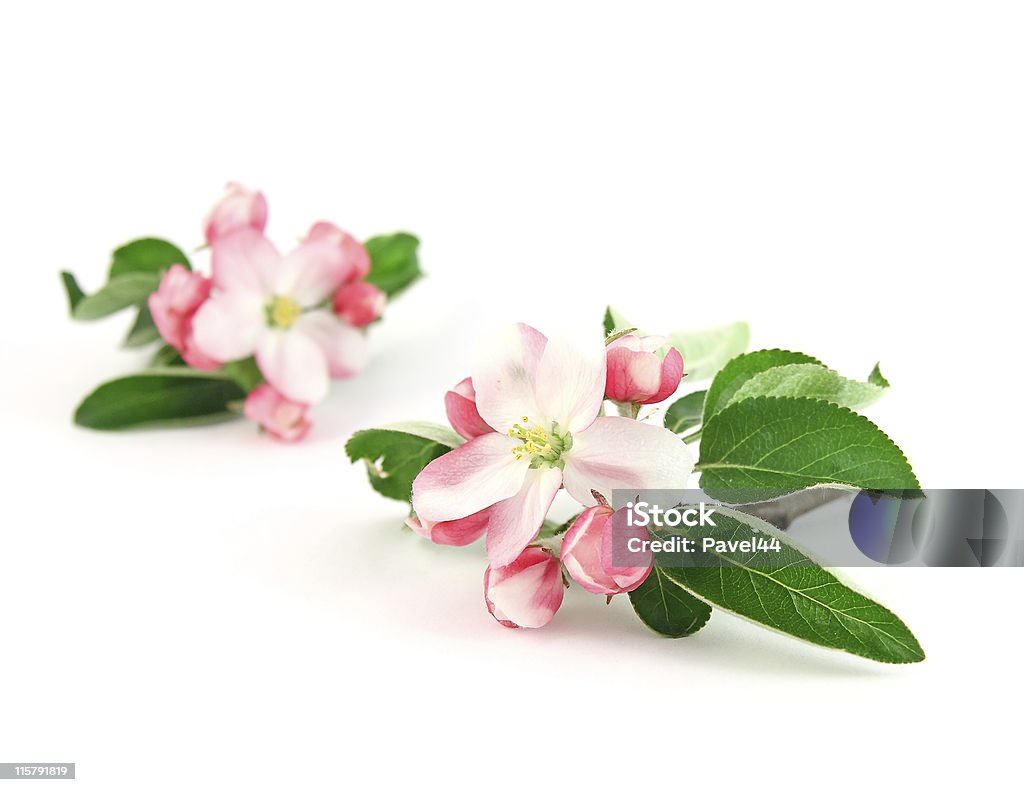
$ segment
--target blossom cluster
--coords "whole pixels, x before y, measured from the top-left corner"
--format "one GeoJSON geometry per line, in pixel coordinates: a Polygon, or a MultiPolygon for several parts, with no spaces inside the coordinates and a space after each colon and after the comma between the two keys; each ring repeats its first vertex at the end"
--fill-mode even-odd
{"type": "Polygon", "coordinates": [[[609,597],[638,588],[650,572],[652,560],[623,568],[613,562],[612,510],[608,505],[613,489],[684,489],[693,470],[693,458],[684,441],[667,429],[637,420],[638,405],[662,402],[675,392],[683,375],[683,357],[661,337],[625,335],[584,348],[547,336],[521,323],[492,333],[480,345],[471,366],[471,374],[444,396],[448,421],[466,442],[429,463],[412,482],[413,515],[407,524],[417,533],[441,545],[467,545],[484,536],[489,564],[484,575],[484,596],[488,610],[500,624],[510,627],[540,627],[547,623],[561,605],[564,587],[570,578],[587,591],[609,597]],[[560,489],[585,508],[563,535],[539,536],[546,517],[560,489]],[[620,415],[604,415],[606,400],[618,404],[620,415]]]}
{"type": "Polygon", "coordinates": [[[327,221],[316,222],[295,249],[283,256],[264,234],[269,211],[264,194],[230,183],[225,196],[211,209],[205,224],[205,241],[211,252],[212,272],[210,278],[177,263],[167,270],[147,305],[162,339],[179,352],[186,365],[209,372],[229,363],[252,359],[263,381],[247,393],[244,416],[259,423],[270,436],[283,441],[301,440],[310,430],[309,408],[326,397],[330,380],[356,375],[368,360],[365,328],[381,316],[386,300],[384,292],[366,280],[372,263],[366,248],[353,236],[327,221]]]}

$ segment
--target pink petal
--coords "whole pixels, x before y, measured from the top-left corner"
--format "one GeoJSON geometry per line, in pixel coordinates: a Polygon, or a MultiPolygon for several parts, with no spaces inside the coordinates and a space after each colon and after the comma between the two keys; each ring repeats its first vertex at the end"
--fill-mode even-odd
{"type": "Polygon", "coordinates": [[[625,403],[632,402],[641,403],[656,393],[662,385],[662,361],[655,353],[643,351],[637,352],[615,342],[607,350],[607,377],[605,395],[611,400],[625,403]]]}
{"type": "Polygon", "coordinates": [[[262,335],[256,350],[256,361],[267,382],[289,399],[307,404],[319,402],[327,395],[329,384],[327,361],[323,352],[316,342],[309,336],[293,329],[288,330],[270,329],[262,335]]]}
{"type": "Polygon", "coordinates": [[[569,494],[583,505],[594,505],[596,501],[591,493],[593,488],[610,500],[613,489],[685,489],[693,468],[693,458],[685,443],[669,430],[622,417],[598,417],[586,431],[573,435],[574,444],[565,457],[564,483],[569,494]]]}
{"type": "Polygon", "coordinates": [[[244,291],[214,293],[198,310],[193,318],[192,329],[195,348],[201,354],[213,359],[226,362],[241,359],[252,355],[266,327],[266,319],[262,298],[255,293],[244,291]]]}
{"type": "Polygon", "coordinates": [[[562,472],[557,468],[540,468],[528,471],[520,491],[511,497],[496,504],[490,510],[490,521],[487,532],[486,547],[488,558],[493,566],[503,566],[513,561],[538,534],[554,498],[562,482],[562,472]]]}
{"type": "Polygon", "coordinates": [[[259,423],[264,430],[273,438],[285,442],[297,442],[307,435],[312,425],[308,417],[308,405],[289,400],[268,384],[262,384],[249,393],[245,401],[244,412],[246,418],[259,423]]]}
{"type": "Polygon", "coordinates": [[[380,318],[386,306],[386,294],[373,284],[363,281],[359,281],[342,287],[335,294],[332,301],[332,307],[335,314],[349,324],[355,327],[366,327],[380,318]]]}
{"type": "Polygon", "coordinates": [[[262,192],[253,191],[240,184],[233,182],[228,184],[226,193],[210,211],[205,224],[205,237],[208,244],[212,244],[221,238],[240,229],[249,227],[262,232],[267,222],[268,208],[266,199],[262,192]]]}
{"type": "Polygon", "coordinates": [[[668,350],[661,366],[661,381],[657,391],[653,396],[640,403],[647,404],[658,403],[670,397],[678,388],[684,374],[684,362],[680,352],[674,347],[668,350]]]}
{"type": "Polygon", "coordinates": [[[489,520],[489,509],[485,509],[479,512],[457,520],[433,523],[414,516],[406,520],[406,524],[420,535],[438,544],[456,546],[464,546],[472,543],[482,536],[487,528],[489,520]]]}
{"type": "Polygon", "coordinates": [[[611,574],[605,571],[602,562],[602,542],[606,527],[610,522],[612,511],[609,507],[598,505],[587,509],[579,515],[564,536],[561,549],[561,560],[572,578],[578,582],[584,589],[592,593],[607,595],[613,595],[620,592],[611,574]]]}
{"type": "Polygon", "coordinates": [[[250,228],[244,228],[216,240],[212,246],[212,267],[214,284],[218,289],[244,291],[257,294],[265,298],[272,294],[274,281],[281,264],[281,257],[275,247],[259,232],[250,228]]]}
{"type": "Polygon", "coordinates": [[[274,280],[274,290],[276,294],[289,295],[303,307],[315,306],[327,299],[345,282],[350,270],[339,248],[324,241],[307,240],[285,256],[274,280]]]}
{"type": "Polygon", "coordinates": [[[522,422],[525,415],[533,423],[541,419],[534,390],[537,369],[547,340],[540,332],[524,324],[517,324],[501,328],[486,335],[476,349],[471,370],[473,384],[476,391],[476,402],[479,413],[486,423],[500,432],[506,432],[517,422],[522,422]]]}
{"type": "Polygon", "coordinates": [[[581,349],[573,346],[563,339],[550,339],[545,348],[536,373],[536,395],[540,412],[548,424],[557,423],[560,428],[574,433],[588,427],[598,414],[604,398],[605,382],[605,349],[598,338],[591,348],[581,349]]]}
{"type": "Polygon", "coordinates": [[[505,627],[539,628],[548,623],[561,605],[564,592],[559,562],[540,548],[527,548],[510,564],[502,568],[488,567],[484,576],[484,592],[486,605],[491,615],[505,627]]]}
{"type": "Polygon", "coordinates": [[[332,378],[341,379],[357,375],[365,366],[369,357],[369,349],[365,333],[344,323],[326,310],[309,311],[302,315],[291,329],[294,332],[306,333],[319,347],[327,360],[329,374],[332,378]]]}
{"type": "Polygon", "coordinates": [[[476,397],[471,378],[467,377],[445,394],[445,406],[448,420],[457,433],[468,440],[483,434],[494,431],[480,416],[475,402],[476,397]]]}
{"type": "Polygon", "coordinates": [[[517,461],[511,450],[517,442],[508,437],[492,432],[469,441],[429,463],[418,475],[412,485],[414,510],[420,518],[436,522],[456,520],[478,512],[518,493],[522,487],[528,468],[526,461],[517,461]]]}
{"type": "Polygon", "coordinates": [[[339,248],[346,264],[347,271],[346,282],[351,282],[365,277],[370,272],[371,264],[369,255],[365,247],[354,237],[333,224],[325,221],[314,223],[307,235],[307,241],[324,241],[334,245],[339,248]]]}
{"type": "Polygon", "coordinates": [[[605,525],[601,538],[600,557],[601,566],[614,582],[614,587],[620,592],[625,593],[633,590],[643,583],[650,573],[653,566],[653,553],[648,549],[632,550],[629,543],[631,539],[637,539],[641,542],[651,539],[645,527],[628,524],[627,509],[619,509],[605,525]],[[616,557],[621,562],[617,566],[616,557]]]}

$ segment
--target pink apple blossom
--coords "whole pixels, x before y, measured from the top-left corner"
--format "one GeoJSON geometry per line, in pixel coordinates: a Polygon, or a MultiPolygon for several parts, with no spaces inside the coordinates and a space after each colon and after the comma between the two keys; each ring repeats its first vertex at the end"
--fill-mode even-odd
{"type": "Polygon", "coordinates": [[[321,241],[332,245],[338,249],[349,269],[349,273],[344,283],[354,282],[363,278],[370,272],[371,262],[368,251],[356,238],[333,224],[325,221],[320,221],[313,225],[307,235],[306,241],[321,241]]]}
{"type": "MultiPolygon", "coordinates": [[[[620,543],[619,551],[625,555],[628,548],[627,542],[629,538],[649,539],[646,528],[627,525],[623,518],[616,522],[612,509],[604,505],[597,505],[584,510],[576,519],[563,538],[561,553],[561,560],[572,578],[588,591],[609,596],[630,591],[636,588],[646,579],[652,568],[653,557],[649,551],[635,554],[637,563],[626,566],[615,566],[613,553],[616,542],[620,543]]],[[[623,516],[626,510],[620,510],[619,517],[623,516]]]]}
{"type": "Polygon", "coordinates": [[[386,303],[386,294],[374,285],[364,281],[359,281],[344,286],[335,293],[332,305],[335,314],[354,327],[363,327],[367,326],[381,317],[386,303]]]}
{"type": "Polygon", "coordinates": [[[536,536],[557,492],[563,485],[571,496],[587,507],[596,503],[592,490],[610,495],[614,488],[684,488],[694,465],[686,444],[666,429],[625,418],[599,416],[605,392],[605,353],[599,338],[591,349],[580,350],[559,339],[550,340],[533,328],[520,323],[490,334],[478,349],[470,371],[479,415],[494,431],[480,435],[429,463],[413,482],[413,508],[420,519],[435,522],[452,521],[489,509],[486,549],[493,568],[511,564],[536,536]]]}
{"type": "Polygon", "coordinates": [[[308,417],[309,405],[289,400],[270,385],[264,384],[254,389],[246,398],[244,412],[246,418],[259,423],[264,430],[273,438],[286,442],[297,442],[306,436],[312,425],[308,417]]]}
{"type": "Polygon", "coordinates": [[[657,336],[640,337],[627,335],[613,341],[607,348],[607,375],[605,394],[607,398],[620,403],[649,404],[663,401],[676,391],[683,375],[683,359],[678,350],[670,346],[663,359],[656,353],[667,344],[667,339],[657,336]]]}
{"type": "Polygon", "coordinates": [[[406,520],[406,525],[419,535],[438,544],[454,546],[462,546],[470,544],[480,538],[484,533],[487,527],[489,519],[488,509],[456,520],[435,523],[413,516],[406,520]]]}
{"type": "Polygon", "coordinates": [[[445,394],[445,406],[448,420],[454,430],[467,440],[495,431],[480,416],[476,406],[476,395],[471,378],[467,377],[460,382],[445,394]]]}
{"type": "Polygon", "coordinates": [[[351,275],[351,265],[336,246],[322,241],[306,241],[284,258],[261,233],[244,228],[216,241],[212,247],[213,293],[196,314],[193,323],[197,347],[206,355],[222,361],[244,359],[254,354],[259,368],[268,383],[290,400],[311,405],[326,397],[330,378],[354,376],[364,365],[368,356],[364,333],[340,320],[325,306],[331,295],[351,275]]]}
{"type": "Polygon", "coordinates": [[[208,245],[236,231],[247,228],[262,232],[267,224],[268,208],[266,199],[262,192],[251,190],[235,182],[227,184],[227,192],[211,210],[205,222],[205,237],[208,245]]]}
{"type": "Polygon", "coordinates": [[[156,291],[148,297],[148,306],[156,327],[165,342],[177,350],[187,364],[197,369],[212,370],[220,367],[220,362],[206,355],[196,347],[193,332],[193,320],[197,311],[209,296],[212,286],[211,280],[187,269],[181,264],[174,264],[165,273],[156,291]]]}
{"type": "Polygon", "coordinates": [[[485,572],[484,581],[484,594],[487,607],[492,616],[502,625],[511,628],[519,627],[538,628],[548,623],[562,603],[564,586],[559,561],[542,549],[532,547],[524,550],[508,565],[501,567],[489,566],[485,572]]]}

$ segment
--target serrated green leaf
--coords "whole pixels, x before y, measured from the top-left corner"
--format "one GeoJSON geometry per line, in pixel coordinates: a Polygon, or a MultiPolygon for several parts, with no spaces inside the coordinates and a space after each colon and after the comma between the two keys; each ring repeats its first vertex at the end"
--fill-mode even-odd
{"type": "Polygon", "coordinates": [[[86,295],[77,282],[73,274],[67,271],[61,271],[61,277],[68,301],[69,309],[69,313],[73,313],[78,304],[86,295]]]}
{"type": "Polygon", "coordinates": [[[819,484],[844,485],[868,490],[883,491],[918,490],[920,485],[901,450],[871,421],[841,406],[816,399],[780,397],[757,397],[735,402],[716,414],[704,425],[697,471],[701,473],[700,486],[712,497],[735,503],[747,503],[767,500],[819,484]]]}
{"type": "Polygon", "coordinates": [[[643,584],[629,593],[630,602],[637,615],[646,626],[658,633],[674,638],[692,635],[701,629],[709,620],[712,609],[706,602],[695,597],[678,582],[667,575],[663,569],[655,566],[643,584]]]}
{"type": "Polygon", "coordinates": [[[112,280],[126,274],[137,273],[160,274],[174,264],[180,264],[187,269],[191,269],[190,263],[187,257],[179,248],[167,241],[155,238],[142,238],[128,243],[113,252],[108,278],[112,280]]]}
{"type": "Polygon", "coordinates": [[[844,585],[830,572],[821,568],[789,542],[788,538],[769,524],[752,516],[719,507],[714,516],[715,526],[663,529],[651,533],[662,540],[674,534],[692,538],[700,548],[705,537],[716,540],[741,542],[767,538],[778,539],[781,550],[749,552],[719,548],[687,555],[688,567],[659,566],[663,575],[712,605],[745,617],[773,629],[812,643],[887,663],[909,663],[922,661],[926,657],[916,638],[905,624],[887,608],[844,585]]]}
{"type": "Polygon", "coordinates": [[[705,423],[717,412],[726,406],[735,394],[749,379],[762,372],[778,366],[804,363],[821,364],[817,359],[802,353],[778,349],[756,351],[740,355],[731,360],[718,372],[710,386],[704,405],[704,419],[705,423]]]}
{"type": "Polygon", "coordinates": [[[750,331],[747,323],[742,321],[699,331],[675,332],[668,335],[669,343],[678,349],[683,356],[686,374],[691,382],[712,377],[731,359],[745,351],[749,343],[750,331]]]}
{"type": "Polygon", "coordinates": [[[151,426],[176,426],[206,424],[238,417],[226,407],[230,402],[244,399],[245,393],[235,382],[217,373],[201,372],[185,367],[150,370],[143,373],[113,380],[101,385],[84,399],[75,413],[75,424],[94,429],[113,430],[151,426]]]}
{"type": "Polygon", "coordinates": [[[418,259],[419,240],[411,234],[401,232],[393,234],[374,237],[364,243],[371,260],[371,268],[366,280],[384,291],[389,299],[403,291],[422,276],[418,259]]]}
{"type": "Polygon", "coordinates": [[[869,375],[867,381],[872,384],[884,388],[890,387],[890,383],[888,381],[882,374],[880,370],[880,363],[877,363],[869,375]]]}
{"type": "Polygon", "coordinates": [[[707,392],[702,390],[686,395],[674,402],[667,410],[664,420],[664,427],[677,434],[681,434],[701,424],[702,420],[704,402],[707,392]]]}
{"type": "Polygon", "coordinates": [[[136,348],[153,342],[161,338],[147,305],[143,303],[139,308],[135,321],[124,340],[123,345],[128,348],[136,348]]]}
{"type": "Polygon", "coordinates": [[[846,378],[831,370],[815,363],[797,363],[774,367],[756,374],[744,383],[729,400],[729,404],[748,398],[760,396],[786,396],[822,399],[856,410],[871,404],[883,395],[886,388],[869,382],[859,382],[846,378]]]}
{"type": "Polygon", "coordinates": [[[446,427],[424,422],[409,422],[380,428],[358,431],[346,443],[346,453],[352,462],[364,460],[371,485],[378,492],[387,497],[406,502],[410,502],[412,481],[429,462],[464,442],[463,438],[446,427]]]}
{"type": "Polygon", "coordinates": [[[111,280],[101,289],[91,295],[81,297],[75,304],[71,315],[77,320],[93,320],[102,318],[125,308],[143,303],[159,284],[160,276],[155,273],[140,272],[125,274],[111,280]]]}

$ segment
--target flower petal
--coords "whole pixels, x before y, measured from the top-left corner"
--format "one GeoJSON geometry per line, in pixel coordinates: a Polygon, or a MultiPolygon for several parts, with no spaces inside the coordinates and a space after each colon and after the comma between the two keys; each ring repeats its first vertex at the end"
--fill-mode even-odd
{"type": "Polygon", "coordinates": [[[573,432],[581,431],[590,425],[598,414],[604,398],[606,369],[604,348],[599,338],[592,347],[584,348],[575,347],[563,339],[550,339],[547,344],[537,370],[536,381],[536,397],[540,412],[547,424],[557,423],[560,428],[573,432]]]}
{"type": "Polygon", "coordinates": [[[562,483],[562,473],[557,467],[528,470],[521,490],[511,497],[498,503],[491,508],[486,541],[487,556],[493,566],[504,566],[512,562],[537,535],[555,496],[562,483]]]}
{"type": "Polygon", "coordinates": [[[661,372],[661,380],[658,390],[654,395],[641,403],[647,404],[659,403],[670,397],[678,388],[684,373],[684,362],[680,352],[674,347],[669,349],[662,363],[661,372]]]}
{"type": "Polygon", "coordinates": [[[525,417],[535,423],[540,417],[534,390],[537,369],[547,341],[545,336],[526,324],[517,324],[501,328],[486,335],[477,347],[471,369],[471,377],[476,393],[476,404],[481,417],[499,432],[505,432],[525,417]]]}
{"type": "Polygon", "coordinates": [[[329,386],[327,359],[318,344],[305,333],[293,330],[268,330],[261,338],[256,350],[256,361],[266,380],[282,394],[291,400],[311,404],[321,401],[327,394],[329,386]]]}
{"type": "Polygon", "coordinates": [[[476,404],[476,397],[471,378],[467,377],[460,382],[445,394],[445,405],[447,417],[453,429],[467,440],[494,431],[480,416],[476,404]]]}
{"type": "Polygon", "coordinates": [[[528,468],[526,460],[517,461],[510,451],[517,441],[493,432],[474,439],[433,460],[419,473],[412,485],[412,507],[420,518],[436,522],[456,520],[478,512],[518,493],[522,487],[528,468]]]}
{"type": "Polygon", "coordinates": [[[693,458],[685,443],[669,430],[622,417],[598,417],[590,427],[574,436],[573,446],[565,456],[564,484],[569,494],[583,505],[589,506],[597,503],[590,490],[597,490],[610,500],[613,489],[684,489],[693,470],[693,458]]]}
{"type": "Polygon", "coordinates": [[[306,312],[299,318],[291,329],[295,332],[305,333],[320,347],[327,361],[330,377],[337,379],[350,377],[359,373],[365,366],[369,357],[369,349],[365,333],[345,323],[326,310],[306,312]]]}
{"type": "Polygon", "coordinates": [[[344,283],[351,269],[338,247],[322,240],[306,240],[285,256],[274,279],[274,293],[289,295],[304,307],[311,307],[324,301],[344,283]]]}
{"type": "Polygon", "coordinates": [[[192,325],[193,338],[196,349],[209,358],[226,362],[248,357],[253,353],[266,326],[262,297],[252,292],[244,291],[215,292],[198,310],[193,318],[192,325]]]}
{"type": "Polygon", "coordinates": [[[245,227],[216,240],[212,246],[212,268],[214,285],[219,289],[256,293],[265,298],[273,293],[274,279],[281,263],[281,256],[271,242],[258,231],[245,227]]]}
{"type": "Polygon", "coordinates": [[[465,546],[477,540],[486,531],[489,520],[489,508],[460,519],[435,523],[413,516],[406,520],[406,525],[418,534],[438,544],[456,546],[465,546]]]}
{"type": "Polygon", "coordinates": [[[510,564],[502,568],[487,567],[484,577],[484,590],[485,602],[489,611],[498,622],[507,627],[539,628],[549,622],[562,603],[564,592],[559,562],[539,548],[528,548],[510,564]]]}

